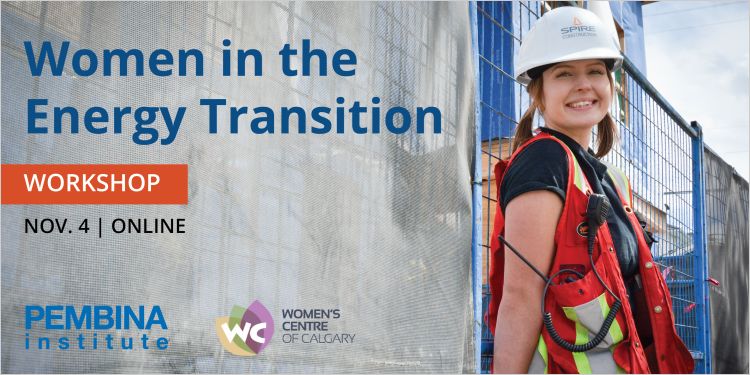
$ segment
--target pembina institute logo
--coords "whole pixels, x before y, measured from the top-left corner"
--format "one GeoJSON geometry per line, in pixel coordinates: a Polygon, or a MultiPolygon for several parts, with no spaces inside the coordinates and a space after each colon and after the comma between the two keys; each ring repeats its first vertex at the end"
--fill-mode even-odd
{"type": "Polygon", "coordinates": [[[241,356],[253,356],[259,353],[269,344],[274,332],[274,323],[270,313],[260,302],[256,300],[250,306],[246,308],[236,305],[231,310],[230,316],[226,317],[220,317],[216,319],[216,328],[217,334],[222,345],[226,350],[233,354],[241,356]]]}

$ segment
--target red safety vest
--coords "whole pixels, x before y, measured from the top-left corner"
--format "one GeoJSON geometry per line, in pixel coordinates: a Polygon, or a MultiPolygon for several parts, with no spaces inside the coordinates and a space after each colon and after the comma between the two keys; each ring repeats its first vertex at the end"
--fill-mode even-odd
{"type": "MultiPolygon", "coordinates": [[[[608,172],[614,183],[637,238],[639,270],[654,342],[648,349],[642,347],[608,226],[603,224],[597,233],[594,254],[596,267],[603,280],[622,301],[622,306],[604,341],[590,351],[576,353],[565,350],[552,340],[546,329],[542,329],[535,353],[528,372],[566,373],[692,373],[694,365],[692,357],[675,330],[670,293],[658,267],[654,263],[651,253],[632,208],[632,192],[627,178],[614,167],[608,166],[608,172]]],[[[545,303],[545,310],[551,313],[554,325],[561,337],[571,343],[584,344],[598,332],[614,301],[590,270],[585,232],[580,224],[586,223],[586,212],[590,187],[586,177],[572,152],[562,141],[547,133],[541,132],[514,152],[509,161],[501,161],[495,167],[498,197],[491,248],[489,284],[491,296],[486,320],[494,335],[499,305],[502,297],[505,250],[497,236],[504,235],[504,218],[500,205],[500,187],[505,172],[519,152],[532,143],[544,139],[556,140],[568,154],[568,181],[564,205],[554,238],[556,249],[549,276],[563,268],[583,268],[585,277],[573,282],[558,284],[559,280],[555,280],[548,293],[545,303]]]]}

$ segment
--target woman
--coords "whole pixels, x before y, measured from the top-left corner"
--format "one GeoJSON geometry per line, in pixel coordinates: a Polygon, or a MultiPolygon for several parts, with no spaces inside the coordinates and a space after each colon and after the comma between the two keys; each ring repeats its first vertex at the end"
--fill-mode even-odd
{"type": "Polygon", "coordinates": [[[526,85],[532,102],[517,127],[512,158],[496,166],[499,197],[493,237],[490,277],[491,298],[488,320],[495,337],[494,371],[516,373],[534,372],[557,373],[650,373],[692,373],[693,359],[675,331],[669,290],[651,256],[647,239],[632,209],[632,195],[627,179],[614,168],[598,160],[609,152],[616,137],[616,125],[608,113],[614,92],[611,72],[622,64],[617,38],[609,33],[595,14],[581,8],[563,7],[547,12],[524,38],[516,64],[517,79],[526,85]],[[533,135],[532,122],[537,111],[546,125],[533,135]],[[596,153],[589,149],[594,125],[597,129],[596,153]]]}

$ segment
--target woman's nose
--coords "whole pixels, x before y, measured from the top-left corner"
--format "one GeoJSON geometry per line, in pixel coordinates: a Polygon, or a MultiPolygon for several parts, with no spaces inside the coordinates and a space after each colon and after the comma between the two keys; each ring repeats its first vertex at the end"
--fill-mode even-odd
{"type": "Polygon", "coordinates": [[[576,77],[574,84],[574,89],[580,91],[592,89],[592,82],[590,78],[586,75],[580,75],[576,77]]]}

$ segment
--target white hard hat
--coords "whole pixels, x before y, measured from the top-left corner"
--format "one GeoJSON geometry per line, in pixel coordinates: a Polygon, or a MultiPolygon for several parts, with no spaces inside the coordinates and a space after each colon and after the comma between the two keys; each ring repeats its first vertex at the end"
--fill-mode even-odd
{"type": "Polygon", "coordinates": [[[620,67],[623,59],[620,53],[618,37],[608,30],[596,14],[584,9],[570,6],[565,6],[551,10],[538,20],[531,30],[524,36],[515,63],[516,80],[527,85],[536,75],[541,73],[538,68],[558,62],[588,59],[602,59],[606,61],[609,69],[614,70],[620,67]]]}

